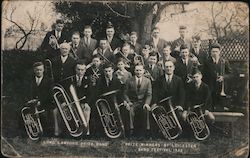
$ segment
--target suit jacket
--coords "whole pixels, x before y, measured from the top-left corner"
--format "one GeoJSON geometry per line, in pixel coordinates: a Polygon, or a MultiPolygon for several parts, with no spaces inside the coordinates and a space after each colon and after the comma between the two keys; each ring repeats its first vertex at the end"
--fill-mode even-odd
{"type": "MultiPolygon", "coordinates": [[[[52,47],[49,45],[49,39],[51,35],[54,35],[55,37],[55,30],[51,30],[53,31],[49,31],[45,36],[41,45],[41,49],[45,51],[50,48],[52,47]]],[[[60,44],[64,42],[64,41],[68,41],[68,38],[65,32],[63,31],[65,30],[62,30],[60,38],[56,41],[58,41],[58,44],[60,44]]]]}
{"type": "Polygon", "coordinates": [[[62,63],[61,58],[61,56],[56,56],[58,57],[53,58],[51,62],[52,62],[52,66],[54,77],[55,82],[57,82],[70,76],[74,75],[76,62],[72,57],[68,56],[68,57],[65,62],[66,63],[62,63]]]}
{"type": "Polygon", "coordinates": [[[222,66],[223,64],[225,68],[224,71],[224,77],[225,79],[229,78],[232,71],[231,67],[230,66],[229,61],[221,57],[220,58],[217,64],[214,63],[212,57],[209,57],[207,61],[204,63],[203,74],[203,79],[206,84],[210,87],[211,91],[215,91],[216,90],[220,91],[221,89],[221,84],[218,84],[218,82],[216,82],[217,76],[218,73],[220,75],[222,70],[222,66]]]}
{"type": "MultiPolygon", "coordinates": [[[[157,45],[157,49],[159,53],[162,53],[163,52],[163,48],[167,45],[167,42],[163,39],[160,38],[157,45]]],[[[155,48],[154,43],[152,38],[151,37],[148,41],[147,40],[145,44],[152,46],[154,48],[155,48]]]]}
{"type": "Polygon", "coordinates": [[[76,60],[81,59],[83,59],[83,55],[84,47],[82,43],[80,42],[77,47],[78,48],[74,48],[72,42],[71,45],[70,43],[71,47],[69,55],[70,56],[76,60]]]}
{"type": "Polygon", "coordinates": [[[161,76],[163,75],[163,71],[162,71],[161,67],[159,67],[156,63],[154,67],[153,66],[153,71],[149,66],[149,64],[145,66],[147,67],[145,69],[150,73],[154,80],[155,81],[161,76]]]}
{"type": "Polygon", "coordinates": [[[39,108],[47,110],[55,108],[52,104],[52,85],[53,87],[52,81],[51,79],[45,76],[44,76],[39,85],[40,86],[37,86],[35,77],[34,75],[31,79],[30,84],[29,91],[28,95],[29,94],[27,99],[29,100],[34,99],[39,99],[41,103],[41,107],[39,107],[39,108]]]}
{"type": "Polygon", "coordinates": [[[138,91],[137,89],[137,85],[135,76],[131,77],[126,83],[124,93],[124,98],[127,102],[138,103],[143,106],[145,104],[146,104],[150,105],[152,98],[152,88],[151,81],[147,78],[143,76],[142,78],[141,85],[140,89],[138,91]]]}
{"type": "Polygon", "coordinates": [[[89,47],[87,44],[84,39],[84,37],[81,41],[81,42],[83,45],[83,50],[82,55],[83,53],[82,58],[84,59],[88,62],[86,63],[90,63],[92,59],[93,52],[97,47],[97,40],[92,38],[90,38],[90,42],[89,47]]]}
{"type": "Polygon", "coordinates": [[[110,45],[110,46],[113,52],[116,48],[117,48],[122,46],[122,42],[119,38],[115,37],[113,37],[111,42],[110,45]]]}
{"type": "MultiPolygon", "coordinates": [[[[93,55],[98,54],[98,53],[103,55],[105,57],[111,62],[114,62],[115,59],[113,54],[112,49],[111,51],[108,47],[103,53],[103,50],[102,49],[98,47],[98,48],[95,49],[93,53],[93,55]]],[[[102,60],[104,60],[106,62],[103,58],[102,60]]]]}
{"type": "Polygon", "coordinates": [[[121,90],[121,84],[119,80],[113,76],[112,80],[109,83],[109,85],[107,85],[106,78],[103,76],[98,80],[97,85],[97,94],[98,96],[104,93],[116,90],[121,90]]]}
{"type": "Polygon", "coordinates": [[[178,59],[175,65],[175,74],[180,77],[182,78],[183,82],[186,82],[187,78],[187,76],[189,73],[190,75],[194,67],[193,62],[189,59],[188,58],[188,63],[187,67],[183,62],[182,59],[178,59]]]}
{"type": "Polygon", "coordinates": [[[191,48],[190,53],[191,54],[195,55],[198,59],[201,65],[204,66],[204,64],[207,60],[208,58],[208,54],[202,50],[201,49],[200,47],[198,54],[195,52],[194,48],[191,48]]]}
{"type": "Polygon", "coordinates": [[[87,98],[82,101],[81,102],[90,104],[90,100],[92,96],[91,90],[90,87],[90,78],[86,76],[83,76],[82,81],[81,79],[81,83],[80,87],[77,83],[77,79],[75,74],[73,77],[72,75],[72,82],[76,89],[77,95],[79,99],[85,96],[87,98]]]}
{"type": "Polygon", "coordinates": [[[177,59],[180,58],[180,49],[179,49],[181,45],[186,44],[187,44],[189,49],[191,48],[191,40],[189,39],[185,39],[183,40],[180,36],[179,38],[173,41],[171,45],[171,51],[172,49],[171,54],[172,56],[177,59]],[[174,49],[179,48],[176,50],[174,49]]]}
{"type": "Polygon", "coordinates": [[[135,47],[135,52],[138,54],[140,54],[142,49],[141,43],[140,45],[137,41],[134,46],[130,41],[130,43],[135,47]]]}
{"type": "Polygon", "coordinates": [[[188,107],[193,107],[194,105],[205,104],[202,107],[203,110],[212,110],[211,103],[211,94],[208,85],[203,82],[201,84],[199,88],[197,89],[194,82],[192,82],[187,86],[186,101],[186,109],[190,108],[188,107]]]}
{"type": "Polygon", "coordinates": [[[153,99],[154,103],[156,103],[167,97],[173,96],[172,97],[172,102],[175,106],[179,105],[183,107],[184,105],[185,98],[185,94],[183,82],[181,78],[175,75],[173,75],[172,79],[170,84],[167,83],[166,80],[165,74],[164,73],[156,82],[156,90],[153,92],[156,92],[156,95],[154,95],[155,98],[153,99]]]}

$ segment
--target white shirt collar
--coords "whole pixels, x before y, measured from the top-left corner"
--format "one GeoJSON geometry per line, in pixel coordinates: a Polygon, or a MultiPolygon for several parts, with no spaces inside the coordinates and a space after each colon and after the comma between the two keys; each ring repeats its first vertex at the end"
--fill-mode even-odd
{"type": "Polygon", "coordinates": [[[66,59],[67,61],[68,56],[69,55],[65,56],[63,57],[62,55],[61,58],[62,63],[65,63],[66,59]]]}
{"type": "Polygon", "coordinates": [[[170,79],[170,81],[172,81],[173,75],[172,73],[171,75],[165,74],[166,81],[168,82],[169,77],[170,79]]]}
{"type": "Polygon", "coordinates": [[[35,75],[36,84],[38,81],[40,85],[42,78],[43,80],[43,76],[40,77],[40,78],[36,76],[35,75]]]}

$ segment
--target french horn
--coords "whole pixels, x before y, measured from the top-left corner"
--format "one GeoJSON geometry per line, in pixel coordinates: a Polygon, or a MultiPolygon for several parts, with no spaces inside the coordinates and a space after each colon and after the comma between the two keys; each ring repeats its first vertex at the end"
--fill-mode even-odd
{"type": "Polygon", "coordinates": [[[202,112],[201,106],[204,104],[199,104],[201,105],[196,105],[193,107],[194,111],[189,110],[189,111],[187,115],[187,121],[190,126],[191,126],[194,136],[197,140],[204,140],[208,138],[210,134],[210,131],[208,126],[205,121],[204,114],[202,112]],[[196,111],[198,112],[193,112],[196,111]]]}
{"type": "Polygon", "coordinates": [[[43,133],[43,130],[40,119],[39,114],[44,112],[45,110],[38,111],[37,106],[41,105],[40,104],[40,101],[36,100],[38,99],[34,99],[29,101],[28,101],[25,106],[25,107],[22,108],[21,112],[22,118],[24,122],[25,129],[27,134],[31,140],[38,140],[43,133]]]}
{"type": "Polygon", "coordinates": [[[175,111],[177,108],[174,109],[172,106],[171,99],[173,97],[167,97],[159,102],[159,105],[153,105],[151,110],[153,117],[161,131],[164,137],[169,140],[172,140],[178,137],[182,132],[182,128],[176,115],[175,111]],[[167,102],[170,109],[170,111],[166,112],[166,111],[163,104],[165,103],[167,102]]]}

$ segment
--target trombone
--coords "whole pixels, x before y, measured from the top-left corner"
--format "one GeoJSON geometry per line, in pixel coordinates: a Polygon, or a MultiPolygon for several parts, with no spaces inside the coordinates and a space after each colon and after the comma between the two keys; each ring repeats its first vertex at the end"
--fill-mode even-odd
{"type": "Polygon", "coordinates": [[[205,121],[204,115],[201,108],[204,104],[199,104],[201,105],[196,105],[192,108],[197,111],[197,113],[192,111],[189,108],[189,111],[187,115],[187,121],[190,126],[191,126],[194,136],[197,140],[203,140],[207,139],[210,134],[210,131],[208,126],[205,121]]]}
{"type": "Polygon", "coordinates": [[[151,109],[153,117],[161,131],[164,137],[169,140],[172,140],[178,137],[182,132],[182,128],[176,115],[175,110],[178,108],[173,108],[171,100],[172,97],[167,97],[159,102],[159,105],[154,104],[151,109]],[[162,104],[166,102],[167,100],[170,110],[171,111],[166,112],[165,108],[160,104],[162,104]]]}

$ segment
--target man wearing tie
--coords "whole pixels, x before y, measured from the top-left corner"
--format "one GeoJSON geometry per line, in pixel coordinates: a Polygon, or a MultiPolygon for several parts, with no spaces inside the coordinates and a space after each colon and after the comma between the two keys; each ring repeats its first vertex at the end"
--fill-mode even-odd
{"type": "Polygon", "coordinates": [[[66,34],[63,30],[64,26],[64,21],[60,19],[58,19],[57,21],[56,19],[55,29],[47,33],[44,38],[40,48],[45,54],[46,55],[45,58],[49,58],[50,59],[58,55],[59,54],[59,49],[57,45],[51,44],[50,43],[51,39],[50,41],[51,36],[54,36],[56,38],[58,45],[59,45],[64,42],[69,40],[68,39],[66,34]]]}
{"type": "Polygon", "coordinates": [[[93,55],[99,55],[103,58],[101,58],[103,62],[104,63],[109,62],[105,60],[104,57],[110,61],[110,62],[114,62],[114,58],[112,50],[110,47],[106,38],[101,38],[103,39],[100,39],[99,43],[99,47],[97,48],[93,51],[93,55]]]}
{"type": "Polygon", "coordinates": [[[142,47],[137,41],[138,37],[137,32],[131,32],[130,37],[130,41],[131,45],[133,45],[135,49],[134,48],[135,52],[135,53],[140,54],[142,49],[142,47]]]}
{"type": "Polygon", "coordinates": [[[68,43],[62,43],[60,46],[60,50],[61,54],[58,56],[52,59],[52,66],[54,77],[54,79],[55,83],[61,80],[71,76],[74,74],[76,61],[71,57],[69,56],[70,46],[68,43]]]}
{"type": "Polygon", "coordinates": [[[181,55],[180,53],[181,57],[180,59],[177,59],[175,73],[177,76],[181,77],[183,81],[185,84],[189,82],[190,82],[190,75],[194,67],[193,62],[190,58],[190,56],[189,49],[187,45],[183,44],[184,45],[181,45],[180,49],[181,55]]]}
{"type": "Polygon", "coordinates": [[[115,35],[115,31],[114,26],[110,23],[109,23],[106,29],[106,37],[108,42],[110,46],[112,51],[114,51],[116,48],[121,47],[122,43],[122,41],[118,38],[113,35],[115,35]]]}
{"type": "Polygon", "coordinates": [[[150,45],[154,50],[155,51],[160,53],[160,55],[159,55],[161,58],[163,49],[167,43],[164,39],[161,39],[159,35],[160,35],[160,29],[158,27],[154,27],[152,31],[151,38],[147,41],[146,41],[145,45],[150,45]]]}
{"type": "Polygon", "coordinates": [[[78,32],[74,32],[72,35],[72,39],[70,40],[72,40],[70,44],[71,47],[69,55],[70,56],[76,60],[81,59],[83,59],[83,52],[84,48],[82,43],[80,42],[81,38],[80,37],[80,33],[78,32]]]}
{"type": "Polygon", "coordinates": [[[83,58],[84,59],[86,60],[86,64],[90,63],[92,59],[92,56],[93,52],[97,47],[97,40],[92,38],[91,35],[92,37],[92,30],[91,26],[87,25],[84,28],[84,36],[81,43],[82,43],[84,48],[82,52],[83,58]]]}
{"type": "Polygon", "coordinates": [[[131,134],[134,132],[135,135],[139,137],[139,136],[144,137],[144,136],[148,136],[150,128],[149,121],[149,115],[150,107],[152,96],[152,87],[150,79],[147,78],[143,76],[145,71],[143,65],[138,63],[135,67],[135,76],[134,76],[127,81],[124,92],[124,98],[127,103],[127,107],[130,111],[130,119],[132,120],[130,126],[131,134]]]}
{"type": "Polygon", "coordinates": [[[45,112],[40,114],[41,122],[41,123],[44,129],[44,135],[47,136],[52,136],[53,130],[53,122],[51,122],[52,118],[52,111],[55,107],[52,103],[52,80],[44,75],[44,64],[41,62],[35,62],[33,65],[34,75],[30,83],[31,83],[29,89],[28,96],[27,100],[38,99],[40,102],[41,103],[39,107],[38,105],[38,111],[45,110],[45,112]]]}
{"type": "Polygon", "coordinates": [[[227,60],[222,57],[221,56],[221,48],[220,44],[216,43],[215,43],[211,45],[211,55],[208,59],[204,64],[203,75],[204,73],[204,82],[210,87],[212,96],[213,105],[215,106],[214,109],[215,110],[228,110],[226,109],[228,108],[223,106],[223,101],[225,97],[225,95],[223,95],[222,90],[226,90],[227,89],[223,89],[227,86],[225,81],[232,76],[230,75],[232,71],[228,60],[227,60]],[[223,86],[224,83],[224,88],[223,86]]]}

